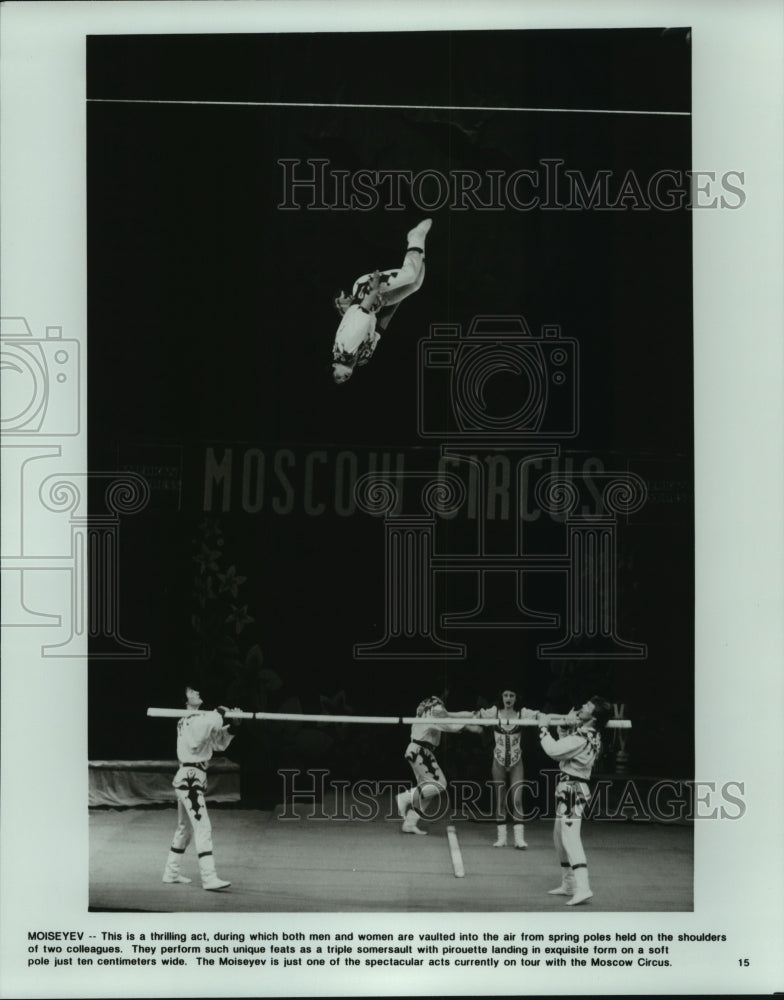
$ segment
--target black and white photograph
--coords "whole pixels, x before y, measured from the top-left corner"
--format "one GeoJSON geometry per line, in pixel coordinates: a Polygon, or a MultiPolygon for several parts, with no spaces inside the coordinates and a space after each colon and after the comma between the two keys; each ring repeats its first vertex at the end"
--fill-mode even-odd
{"type": "MultiPolygon", "coordinates": [[[[172,798],[171,775],[148,761],[172,758],[178,725],[176,793],[181,815],[162,882],[148,875],[164,855],[172,819],[166,811],[91,812],[91,905],[101,909],[364,910],[553,910],[580,898],[602,909],[691,910],[693,734],[693,486],[690,31],[496,31],[208,36],[100,36],[87,39],[88,468],[97,488],[87,532],[101,533],[100,567],[117,567],[117,582],[92,574],[96,593],[117,592],[108,621],[92,624],[88,704],[91,793],[96,806],[135,806],[172,798]],[[168,884],[197,858],[201,886],[214,886],[216,858],[231,890],[215,899],[168,884]],[[218,706],[263,716],[246,720],[192,714],[218,706]],[[483,880],[481,895],[452,877],[456,863],[483,880]],[[233,808],[207,814],[208,779],[233,808]],[[148,716],[147,706],[187,711],[178,724],[148,716]],[[587,807],[594,850],[589,870],[580,830],[587,807]],[[131,510],[106,530],[118,494],[131,510]],[[560,737],[546,716],[573,712],[560,737]],[[116,844],[130,838],[137,847],[118,865],[116,844]],[[385,723],[388,716],[428,718],[411,726],[385,723]],[[317,836],[320,878],[308,863],[317,836]],[[373,73],[406,62],[412,73],[373,73]]],[[[738,178],[725,177],[716,196],[739,201],[738,178]]]]}
{"type": "Polygon", "coordinates": [[[609,4],[592,18],[574,4],[440,8],[436,5],[185,3],[45,4],[50,22],[24,2],[4,6],[5,109],[3,283],[3,997],[138,995],[467,995],[587,992],[771,992],[781,987],[780,803],[770,800],[771,762],[781,757],[781,477],[771,449],[781,438],[781,203],[774,150],[780,151],[781,12],[752,2],[744,19],[720,5],[609,4]],[[31,70],[51,53],[50,78],[31,70]]]}

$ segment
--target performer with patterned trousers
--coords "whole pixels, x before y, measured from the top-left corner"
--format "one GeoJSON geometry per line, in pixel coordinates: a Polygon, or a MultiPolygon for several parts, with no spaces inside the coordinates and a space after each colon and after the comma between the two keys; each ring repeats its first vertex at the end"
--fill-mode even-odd
{"type": "Polygon", "coordinates": [[[397,795],[397,806],[399,815],[403,819],[402,833],[426,835],[427,831],[418,827],[419,808],[424,801],[447,791],[447,780],[435,756],[435,752],[439,745],[442,732],[456,732],[465,728],[473,732],[481,732],[481,727],[468,725],[464,722],[449,722],[450,719],[466,720],[475,717],[473,712],[448,712],[443,700],[437,696],[432,696],[421,701],[416,710],[416,717],[429,717],[424,722],[411,724],[410,741],[404,755],[412,770],[416,781],[416,786],[397,795]]]}
{"type": "Polygon", "coordinates": [[[178,801],[178,820],[162,879],[164,883],[190,883],[191,879],[180,874],[180,861],[191,839],[195,840],[202,886],[206,890],[226,889],[231,883],[217,876],[213,852],[211,823],[207,811],[205,798],[208,763],[215,750],[225,750],[233,740],[235,727],[239,725],[239,719],[227,724],[224,719],[227,708],[221,705],[214,711],[199,711],[203,701],[197,687],[185,686],[187,714],[177,721],[177,754],[180,765],[172,782],[178,801]]]}
{"type": "Polygon", "coordinates": [[[567,895],[571,897],[565,905],[578,905],[593,897],[589,882],[586,856],[581,841],[581,822],[589,794],[588,782],[593,768],[601,754],[601,733],[612,712],[611,704],[602,697],[594,696],[583,704],[577,712],[571,711],[566,718],[567,724],[558,728],[559,736],[555,739],[549,732],[549,716],[539,713],[541,746],[548,756],[559,762],[559,773],[556,789],[556,813],[553,838],[562,873],[561,884],[549,892],[554,895],[567,895]]]}

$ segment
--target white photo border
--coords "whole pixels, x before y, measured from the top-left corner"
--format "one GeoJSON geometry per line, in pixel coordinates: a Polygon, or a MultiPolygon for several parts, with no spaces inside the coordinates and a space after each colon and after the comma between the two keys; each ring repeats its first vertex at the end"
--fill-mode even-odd
{"type": "MultiPolygon", "coordinates": [[[[223,970],[166,971],[28,968],[27,929],[132,931],[153,921],[156,929],[262,929],[280,925],[279,915],[88,914],[87,659],[42,657],[42,628],[7,627],[2,634],[2,890],[0,906],[0,997],[560,994],[565,993],[766,993],[784,987],[780,942],[784,939],[782,802],[777,790],[784,745],[782,729],[784,626],[782,496],[784,331],[783,175],[784,13],[776,2],[598,2],[587,6],[578,0],[513,4],[490,0],[482,5],[401,0],[384,6],[362,2],[205,2],[190,3],[12,2],[3,5],[0,60],[3,100],[0,115],[3,316],[24,317],[38,341],[53,327],[78,343],[79,387],[87,388],[85,101],[85,38],[89,34],[321,31],[578,28],[692,26],[694,170],[743,172],[746,201],[738,211],[694,211],[696,602],[696,779],[743,782],[747,812],[739,821],[696,821],[694,913],[579,914],[582,926],[605,929],[728,934],[729,943],[684,948],[669,973],[637,969],[590,974],[574,969],[488,974],[486,970],[412,972],[289,969],[274,978],[223,970]]],[[[19,477],[18,453],[4,453],[2,507],[3,555],[46,554],[51,527],[19,477]],[[23,514],[29,552],[14,534],[23,514]]],[[[80,433],[55,438],[60,473],[86,471],[86,392],[76,396],[80,433]]],[[[56,570],[44,570],[34,584],[36,604],[64,617],[70,610],[56,570]]],[[[563,917],[500,914],[481,917],[485,930],[531,924],[558,931],[563,917]]],[[[439,914],[437,926],[472,931],[477,914],[439,914]]],[[[362,914],[362,928],[373,931],[401,926],[401,916],[362,914]]],[[[323,931],[324,915],[289,914],[286,927],[323,931]]],[[[436,922],[426,914],[406,914],[405,929],[432,930],[436,922]]],[[[331,914],[328,929],[351,931],[357,925],[351,914],[331,914]]]]}

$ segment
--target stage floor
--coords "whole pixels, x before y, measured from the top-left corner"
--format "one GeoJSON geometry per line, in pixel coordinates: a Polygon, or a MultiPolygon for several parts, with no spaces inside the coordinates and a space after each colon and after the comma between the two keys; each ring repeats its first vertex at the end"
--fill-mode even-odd
{"type": "Polygon", "coordinates": [[[94,911],[193,912],[456,912],[601,911],[608,912],[689,911],[693,909],[693,830],[691,826],[592,821],[583,823],[583,836],[594,897],[580,907],[566,907],[564,898],[547,895],[561,878],[552,844],[552,820],[538,820],[525,825],[527,850],[493,848],[495,826],[488,822],[454,821],[465,869],[465,878],[455,878],[446,833],[446,819],[422,824],[430,833],[425,837],[402,834],[400,820],[278,819],[281,808],[265,811],[211,806],[210,813],[218,874],[233,883],[227,891],[207,892],[200,887],[194,846],[190,844],[180,871],[194,880],[190,885],[164,884],[160,881],[177,815],[175,808],[90,810],[90,909],[94,911]]]}

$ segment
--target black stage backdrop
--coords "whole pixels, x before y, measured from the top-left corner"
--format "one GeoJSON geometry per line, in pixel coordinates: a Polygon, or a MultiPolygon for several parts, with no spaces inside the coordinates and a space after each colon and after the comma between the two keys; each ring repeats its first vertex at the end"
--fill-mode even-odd
{"type": "MultiPolygon", "coordinates": [[[[690,164],[690,50],[685,30],[94,37],[88,38],[89,469],[145,479],[150,496],[143,508],[121,516],[113,554],[93,571],[93,591],[112,589],[111,609],[94,606],[89,680],[90,758],[172,758],[173,724],[145,717],[147,706],[180,707],[183,681],[193,672],[212,698],[252,710],[411,715],[422,696],[447,693],[450,709],[476,708],[510,685],[528,706],[562,711],[600,692],[634,719],[624,763],[613,740],[603,770],[686,778],[693,774],[693,467],[690,164]],[[400,306],[370,363],[336,387],[329,366],[337,322],[331,295],[370,269],[400,266],[408,228],[431,216],[424,286],[400,306]],[[367,472],[401,489],[397,508],[368,513],[354,488],[367,472]],[[443,495],[424,507],[422,490],[441,468],[443,495]]],[[[323,767],[339,778],[408,778],[401,728],[249,723],[231,751],[243,765],[243,801],[264,804],[280,797],[279,767],[323,767]]],[[[490,735],[447,737],[443,764],[450,778],[485,774],[490,735]]],[[[528,731],[528,773],[547,765],[528,731]]],[[[91,522],[100,529],[105,495],[95,493],[91,522]]]]}

